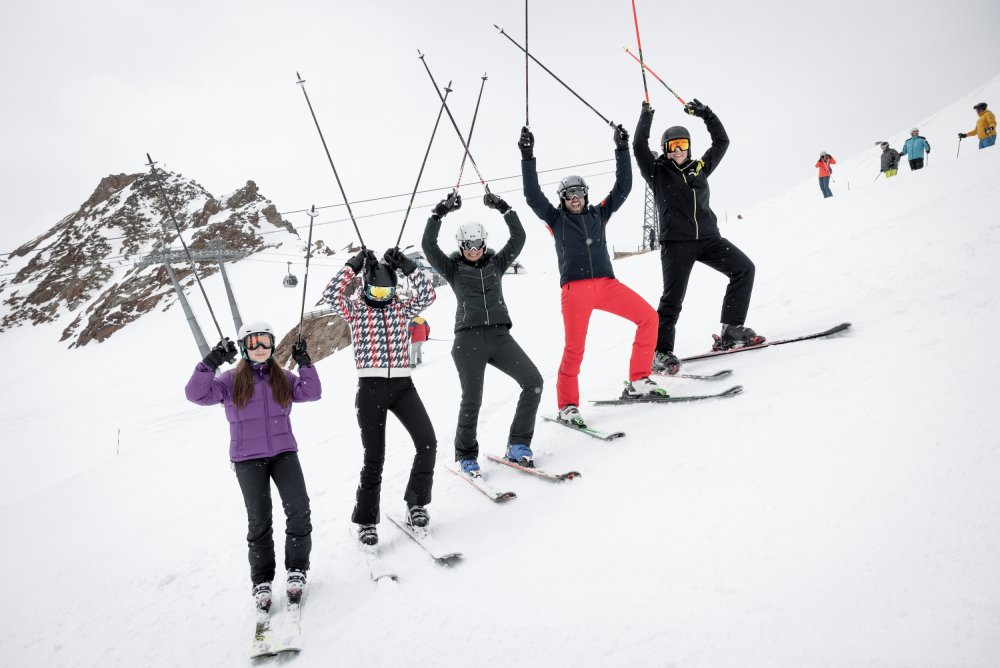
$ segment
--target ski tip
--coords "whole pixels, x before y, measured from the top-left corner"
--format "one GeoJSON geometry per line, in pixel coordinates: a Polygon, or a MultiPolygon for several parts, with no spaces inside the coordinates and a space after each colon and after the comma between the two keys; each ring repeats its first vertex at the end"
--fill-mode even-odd
{"type": "Polygon", "coordinates": [[[515,492],[510,491],[506,492],[499,493],[495,499],[497,503],[504,503],[516,498],[518,497],[515,492]]]}
{"type": "Polygon", "coordinates": [[[720,396],[734,396],[742,393],[745,388],[741,385],[736,385],[724,391],[720,396]]]}

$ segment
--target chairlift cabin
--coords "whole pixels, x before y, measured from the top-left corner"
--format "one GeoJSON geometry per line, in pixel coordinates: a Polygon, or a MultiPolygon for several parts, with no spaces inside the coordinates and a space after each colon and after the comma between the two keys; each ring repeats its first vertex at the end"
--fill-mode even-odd
{"type": "Polygon", "coordinates": [[[295,275],[291,273],[291,262],[288,262],[288,271],[287,275],[283,279],[283,283],[284,287],[291,288],[296,287],[298,283],[298,279],[295,275]]]}

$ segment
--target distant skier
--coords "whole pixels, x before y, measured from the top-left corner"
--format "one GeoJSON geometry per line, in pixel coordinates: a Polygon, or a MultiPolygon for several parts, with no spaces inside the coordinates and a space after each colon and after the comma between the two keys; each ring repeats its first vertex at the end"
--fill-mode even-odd
{"type": "Polygon", "coordinates": [[[881,142],[882,153],[881,158],[881,171],[885,174],[886,178],[890,178],[896,175],[900,158],[900,153],[894,149],[891,148],[888,142],[881,142]]]}
{"type": "Polygon", "coordinates": [[[910,135],[899,152],[907,157],[911,171],[922,169],[924,165],[924,154],[929,154],[931,149],[928,141],[923,137],[919,135],[919,129],[915,127],[910,130],[910,135]]]}
{"type": "Polygon", "coordinates": [[[832,197],[832,192],[829,186],[830,179],[833,171],[832,166],[836,164],[835,158],[826,152],[822,152],[815,166],[819,169],[819,185],[823,194],[824,198],[832,197]]]}
{"type": "Polygon", "coordinates": [[[259,612],[270,610],[271,584],[275,574],[275,553],[272,528],[271,480],[277,488],[286,517],[285,562],[288,601],[300,601],[310,563],[311,537],[310,504],[289,418],[293,403],[319,400],[321,396],[321,383],[308,355],[306,341],[300,338],[292,347],[292,356],[299,368],[299,376],[280,367],[273,357],[276,336],[268,323],[257,321],[243,326],[239,333],[239,353],[242,358],[236,368],[215,376],[223,361],[233,361],[237,353],[236,345],[227,338],[220,341],[196,367],[185,388],[186,399],[201,406],[223,404],[231,428],[230,458],[242,491],[248,518],[248,553],[254,597],[259,612]]]}
{"type": "Polygon", "coordinates": [[[436,438],[431,421],[412,381],[409,354],[409,322],[435,300],[435,292],[423,272],[417,270],[416,262],[396,248],[385,251],[383,262],[379,262],[373,251],[365,249],[353,256],[325,288],[324,295],[333,308],[350,325],[355,360],[359,378],[355,404],[364,450],[364,460],[351,521],[359,525],[358,536],[362,544],[373,545],[378,542],[376,525],[379,521],[381,481],[385,454],[385,433],[387,412],[391,411],[401,422],[413,440],[416,451],[404,497],[407,506],[406,521],[414,527],[425,527],[430,521],[425,506],[430,503],[436,454],[436,438]],[[415,295],[401,301],[396,294],[397,270],[410,277],[415,295]],[[362,278],[360,288],[350,297],[345,296],[349,285],[359,273],[362,278]]]}
{"type": "Polygon", "coordinates": [[[486,366],[491,365],[515,380],[521,391],[507,439],[506,458],[523,466],[532,467],[533,454],[530,447],[544,380],[537,368],[510,333],[512,323],[502,292],[502,277],[523,248],[526,236],[518,216],[503,199],[491,193],[484,196],[485,205],[501,213],[510,233],[507,243],[497,252],[487,248],[487,230],[483,224],[472,222],[461,225],[456,235],[459,250],[447,256],[439,246],[438,239],[443,217],[461,206],[461,197],[455,192],[435,206],[427,222],[421,246],[429,262],[453,288],[456,296],[455,336],[452,348],[452,356],[459,374],[462,395],[455,437],[455,458],[464,473],[479,472],[477,430],[486,366]]]}
{"type": "Polygon", "coordinates": [[[521,167],[525,199],[536,215],[544,221],[553,237],[560,271],[561,306],[564,325],[565,343],[557,381],[558,419],[580,427],[586,426],[578,410],[579,394],[578,377],[585,350],[587,331],[593,310],[605,311],[630,320],[637,326],[632,348],[626,392],[633,395],[666,394],[650,377],[656,334],[656,313],[643,298],[615,278],[608,251],[605,227],[612,215],[626,200],[632,185],[631,162],[628,155],[628,133],[620,124],[614,131],[616,180],[611,192],[595,206],[589,204],[589,188],[581,176],[567,176],[561,180],[557,192],[560,201],[557,208],[548,202],[539,185],[533,149],[534,137],[526,126],[522,129],[518,144],[522,157],[521,167]]]}
{"type": "Polygon", "coordinates": [[[966,133],[959,132],[959,140],[975,134],[979,139],[979,148],[981,149],[995,145],[996,138],[996,120],[993,112],[987,110],[987,103],[981,102],[974,106],[978,116],[976,128],[966,133]]]}
{"type": "Polygon", "coordinates": [[[423,362],[422,355],[422,344],[427,341],[430,334],[430,327],[426,319],[421,316],[416,316],[410,322],[408,326],[410,334],[410,367],[414,368],[423,362]]]}
{"type": "Polygon", "coordinates": [[[659,216],[663,291],[658,308],[659,326],[653,370],[675,374],[681,365],[674,353],[676,329],[691,272],[696,262],[701,262],[729,277],[721,313],[721,336],[715,336],[715,350],[760,344],[766,340],[744,325],[749,307],[755,275],[755,265],[742,251],[720,234],[716,216],[710,208],[708,177],[714,172],[729,146],[729,138],[721,122],[711,109],[695,99],[683,107],[687,113],[704,119],[713,143],[698,161],[692,159],[690,132],[683,126],[671,126],[664,131],[659,145],[663,152],[658,158],[648,147],[654,110],[644,101],[633,142],[633,149],[640,173],[652,189],[659,216]]]}

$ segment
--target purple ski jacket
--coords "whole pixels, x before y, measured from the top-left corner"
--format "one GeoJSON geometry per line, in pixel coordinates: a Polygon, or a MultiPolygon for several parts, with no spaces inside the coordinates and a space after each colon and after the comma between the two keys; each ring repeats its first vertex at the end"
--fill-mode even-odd
{"type": "MultiPolygon", "coordinates": [[[[239,410],[232,402],[233,370],[226,371],[216,378],[214,371],[203,362],[199,362],[185,388],[185,393],[188,400],[199,405],[224,404],[226,416],[230,424],[230,459],[234,462],[269,457],[285,452],[298,450],[289,419],[292,404],[284,408],[274,400],[268,383],[269,371],[268,365],[252,366],[254,373],[254,392],[247,405],[239,410]]],[[[314,366],[304,366],[299,369],[299,376],[283,370],[292,386],[292,403],[319,400],[321,396],[321,384],[314,366]]]]}

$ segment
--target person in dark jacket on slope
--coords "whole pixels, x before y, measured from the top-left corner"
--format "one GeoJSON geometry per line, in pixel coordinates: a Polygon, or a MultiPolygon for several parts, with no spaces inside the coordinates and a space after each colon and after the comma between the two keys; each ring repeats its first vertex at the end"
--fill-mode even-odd
{"type": "Polygon", "coordinates": [[[487,232],[484,225],[472,222],[461,225],[456,234],[459,250],[447,256],[439,246],[438,239],[443,217],[461,206],[461,197],[456,191],[436,206],[427,222],[421,248],[433,268],[441,274],[454,290],[457,302],[452,356],[459,374],[462,396],[455,437],[455,458],[464,473],[479,476],[477,430],[486,366],[490,364],[515,380],[521,391],[507,440],[506,458],[523,466],[533,467],[531,444],[543,383],[542,375],[510,333],[512,322],[502,294],[502,277],[523,248],[526,236],[518,216],[502,198],[490,192],[484,196],[484,204],[502,214],[510,232],[508,242],[496,253],[487,247],[487,232]]]}
{"type": "Polygon", "coordinates": [[[766,340],[744,325],[749,307],[755,275],[755,265],[742,251],[720,234],[716,216],[710,208],[708,178],[717,168],[729,145],[729,138],[721,122],[711,109],[694,99],[685,106],[685,111],[704,120],[713,144],[698,160],[693,160],[690,133],[683,126],[672,126],[663,133],[660,143],[663,154],[655,157],[648,145],[654,110],[644,102],[633,142],[633,148],[640,173],[653,191],[660,222],[660,254],[663,278],[663,293],[658,306],[659,324],[653,370],[675,374],[681,365],[673,352],[678,321],[691,272],[696,262],[701,262],[729,277],[721,314],[722,336],[715,335],[715,350],[760,344],[766,340]]]}
{"type": "Polygon", "coordinates": [[[591,313],[597,309],[631,320],[637,327],[633,343],[626,390],[630,395],[667,394],[650,377],[656,333],[656,313],[642,297],[615,278],[608,251],[605,227],[614,212],[620,208],[630,192],[632,183],[631,164],[628,154],[628,132],[620,125],[614,130],[616,181],[610,193],[596,206],[589,204],[589,188],[580,176],[570,176],[563,178],[558,187],[559,206],[551,205],[539,187],[536,163],[533,153],[534,137],[527,127],[522,129],[518,145],[522,155],[521,167],[525,199],[536,215],[545,222],[554,240],[560,269],[561,303],[565,335],[565,344],[557,381],[557,397],[560,420],[582,428],[586,425],[579,412],[579,393],[578,380],[591,313]]]}
{"type": "Polygon", "coordinates": [[[286,517],[285,566],[287,573],[287,594],[290,601],[299,601],[305,584],[311,548],[310,504],[289,418],[293,403],[319,400],[321,396],[320,380],[308,354],[305,340],[300,339],[293,345],[292,356],[299,367],[299,376],[282,369],[273,359],[275,337],[271,326],[264,322],[251,322],[240,330],[239,351],[242,359],[235,369],[215,375],[222,362],[235,360],[237,346],[227,338],[220,341],[196,367],[185,388],[188,401],[205,406],[223,403],[231,432],[230,458],[243,494],[248,517],[248,542],[253,594],[259,611],[268,611],[271,603],[271,585],[275,572],[275,552],[272,528],[271,480],[277,487],[286,517]]]}
{"type": "Polygon", "coordinates": [[[898,166],[900,158],[899,152],[891,148],[888,142],[881,142],[882,153],[881,158],[881,169],[887,178],[891,178],[897,174],[898,166]]]}

